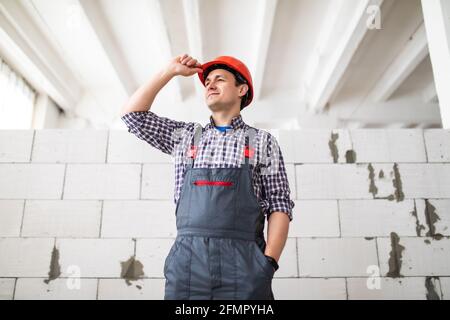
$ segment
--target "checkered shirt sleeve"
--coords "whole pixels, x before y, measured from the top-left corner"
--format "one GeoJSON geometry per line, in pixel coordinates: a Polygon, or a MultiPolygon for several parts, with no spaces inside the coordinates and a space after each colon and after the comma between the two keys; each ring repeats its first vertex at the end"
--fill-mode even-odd
{"type": "Polygon", "coordinates": [[[164,117],[159,116],[150,111],[136,111],[125,114],[121,118],[126,125],[129,132],[135,135],[140,139],[146,141],[147,143],[165,153],[173,156],[174,146],[181,141],[183,130],[187,127],[189,123],[181,121],[177,121],[164,117]]]}
{"type": "Polygon", "coordinates": [[[277,141],[273,135],[269,134],[267,141],[267,147],[262,150],[265,155],[266,156],[261,158],[261,181],[263,197],[268,203],[267,219],[269,219],[270,214],[276,211],[287,213],[291,222],[293,218],[292,211],[295,205],[290,196],[290,189],[286,170],[282,153],[277,141]]]}

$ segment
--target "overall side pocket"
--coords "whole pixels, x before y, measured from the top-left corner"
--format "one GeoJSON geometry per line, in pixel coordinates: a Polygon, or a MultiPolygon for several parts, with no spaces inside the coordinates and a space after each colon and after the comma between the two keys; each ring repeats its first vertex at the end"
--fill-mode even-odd
{"type": "Polygon", "coordinates": [[[258,263],[261,267],[266,275],[271,279],[272,279],[275,272],[274,268],[273,267],[264,254],[256,242],[253,242],[254,250],[254,255],[258,263]]]}
{"type": "Polygon", "coordinates": [[[166,278],[167,272],[167,271],[173,259],[174,255],[178,248],[178,243],[175,241],[172,245],[172,246],[165,260],[164,267],[163,272],[164,270],[164,275],[166,278]]]}

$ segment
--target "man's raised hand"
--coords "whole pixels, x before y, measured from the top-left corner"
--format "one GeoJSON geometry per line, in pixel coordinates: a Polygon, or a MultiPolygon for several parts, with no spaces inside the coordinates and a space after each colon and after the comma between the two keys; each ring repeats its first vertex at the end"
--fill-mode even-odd
{"type": "Polygon", "coordinates": [[[195,59],[187,54],[183,54],[185,55],[180,55],[171,60],[167,67],[172,75],[181,75],[187,77],[191,76],[197,73],[204,72],[201,68],[201,64],[195,59]]]}

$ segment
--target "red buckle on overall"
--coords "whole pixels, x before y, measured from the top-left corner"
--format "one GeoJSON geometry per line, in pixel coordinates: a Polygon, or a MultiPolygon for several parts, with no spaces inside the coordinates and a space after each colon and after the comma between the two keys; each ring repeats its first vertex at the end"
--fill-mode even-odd
{"type": "Polygon", "coordinates": [[[193,185],[202,186],[206,186],[204,185],[211,186],[232,186],[233,184],[233,182],[225,181],[217,181],[201,180],[197,180],[193,182],[195,184],[193,185]]]}
{"type": "Polygon", "coordinates": [[[197,146],[193,145],[195,146],[191,146],[191,148],[188,153],[188,156],[192,158],[196,158],[197,152],[197,146]]]}
{"type": "Polygon", "coordinates": [[[252,158],[254,155],[254,151],[253,147],[251,150],[249,147],[245,147],[244,153],[245,155],[245,157],[250,158],[252,158]]]}

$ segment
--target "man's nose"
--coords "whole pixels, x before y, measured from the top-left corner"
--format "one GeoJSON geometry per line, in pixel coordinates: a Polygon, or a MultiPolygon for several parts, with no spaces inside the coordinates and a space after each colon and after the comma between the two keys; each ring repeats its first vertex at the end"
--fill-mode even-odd
{"type": "Polygon", "coordinates": [[[211,81],[211,83],[210,81],[206,87],[206,89],[214,88],[213,89],[215,88],[215,83],[211,81]]]}

